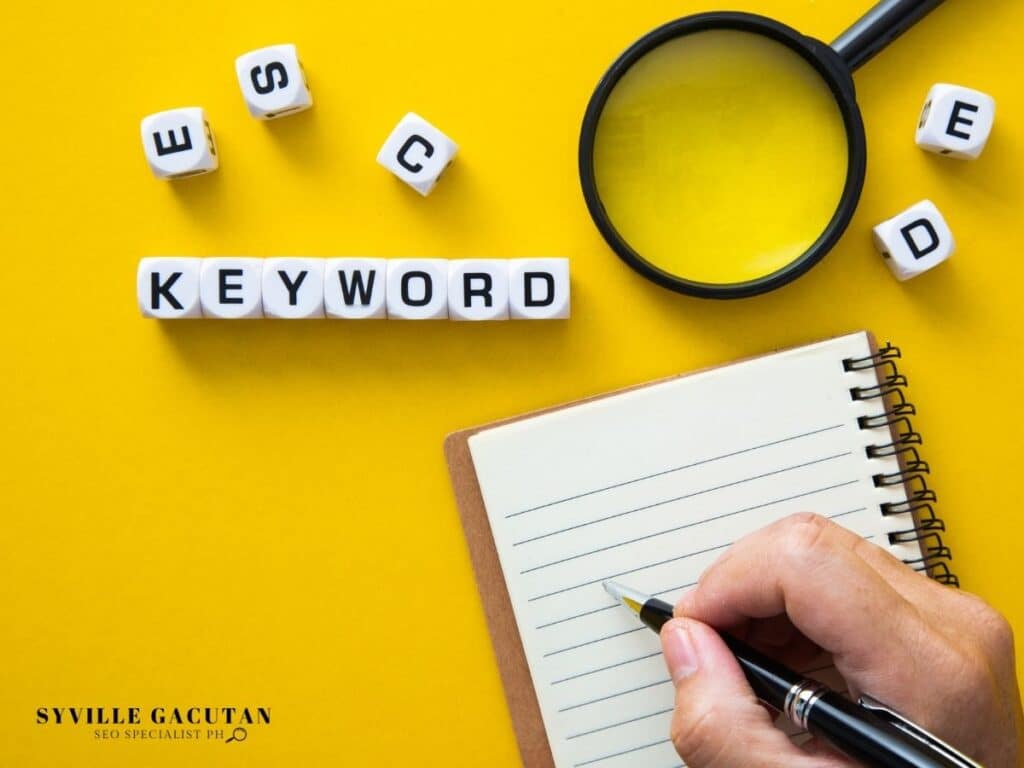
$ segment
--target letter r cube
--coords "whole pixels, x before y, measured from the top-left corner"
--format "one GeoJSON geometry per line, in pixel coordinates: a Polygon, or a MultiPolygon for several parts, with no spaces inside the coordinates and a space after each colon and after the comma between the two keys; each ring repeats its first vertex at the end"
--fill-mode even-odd
{"type": "Polygon", "coordinates": [[[905,281],[933,268],[950,257],[956,248],[952,233],[939,210],[931,201],[924,200],[874,228],[873,235],[875,245],[898,280],[905,281]]]}
{"type": "Polygon", "coordinates": [[[509,316],[509,279],[508,262],[504,259],[457,259],[449,262],[448,275],[448,317],[456,321],[508,320],[509,316]]]}

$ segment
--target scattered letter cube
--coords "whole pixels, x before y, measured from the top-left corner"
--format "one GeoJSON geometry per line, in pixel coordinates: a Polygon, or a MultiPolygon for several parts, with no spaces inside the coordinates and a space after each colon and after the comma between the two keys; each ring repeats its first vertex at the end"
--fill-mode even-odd
{"type": "Polygon", "coordinates": [[[350,319],[377,319],[386,317],[386,300],[387,260],[378,258],[335,258],[326,260],[324,279],[324,298],[327,317],[350,319]]]}
{"type": "Polygon", "coordinates": [[[263,263],[262,281],[263,309],[266,316],[273,318],[302,319],[324,317],[324,260],[313,258],[285,258],[266,258],[263,263]]]}
{"type": "Polygon", "coordinates": [[[529,319],[533,320],[564,319],[570,317],[570,291],[568,258],[527,258],[508,261],[510,314],[513,319],[529,319]]]}
{"type": "Polygon", "coordinates": [[[955,85],[939,83],[933,86],[928,95],[921,115],[916,134],[916,144],[929,151],[962,159],[975,159],[983,152],[992,129],[995,115],[995,103],[992,97],[979,91],[955,85]]]}
{"type": "Polygon", "coordinates": [[[199,107],[190,107],[161,112],[147,116],[141,121],[141,136],[146,158],[154,175],[160,178],[175,178],[205,173],[218,169],[218,160],[214,140],[203,109],[199,107]]]}
{"type": "Polygon", "coordinates": [[[260,318],[264,316],[262,302],[262,283],[263,259],[254,258],[215,257],[202,259],[200,273],[200,294],[203,316],[208,318],[231,319],[260,318]]]}
{"type": "Polygon", "coordinates": [[[145,317],[164,319],[195,318],[202,317],[199,286],[200,280],[200,258],[149,257],[141,259],[137,270],[137,293],[140,310],[145,317]]]}
{"type": "Polygon", "coordinates": [[[246,53],[236,59],[236,72],[245,102],[251,115],[259,119],[270,119],[307,109],[312,106],[312,99],[295,46],[291,44],[282,44],[263,48],[246,53]]]}
{"type": "Polygon", "coordinates": [[[457,151],[457,145],[441,132],[425,120],[414,113],[408,113],[398,124],[378,153],[376,161],[425,197],[432,190],[441,174],[454,158],[457,151]]]}
{"type": "Polygon", "coordinates": [[[507,261],[496,259],[463,259],[449,261],[448,284],[449,318],[453,320],[506,320],[509,316],[509,274],[507,261]]]}
{"type": "Polygon", "coordinates": [[[411,320],[444,319],[448,317],[448,261],[444,259],[410,259],[391,259],[387,264],[387,285],[386,290],[387,314],[390,319],[411,320]]]}
{"type": "Polygon", "coordinates": [[[898,280],[904,281],[914,277],[936,266],[950,257],[955,249],[954,238],[942,215],[932,202],[925,199],[895,217],[876,226],[873,231],[875,245],[898,280]]]}

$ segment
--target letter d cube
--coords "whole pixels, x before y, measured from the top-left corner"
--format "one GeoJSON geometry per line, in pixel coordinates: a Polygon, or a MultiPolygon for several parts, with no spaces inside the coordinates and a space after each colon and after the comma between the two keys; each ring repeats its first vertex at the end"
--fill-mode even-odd
{"type": "Polygon", "coordinates": [[[953,236],[941,213],[931,201],[924,200],[875,227],[873,231],[874,244],[897,279],[903,281],[908,280],[942,263],[954,253],[955,243],[953,236]]]}
{"type": "Polygon", "coordinates": [[[378,163],[389,170],[400,179],[424,196],[428,195],[445,169],[455,157],[458,147],[451,139],[418,115],[410,112],[399,122],[382,147],[377,156],[378,163]]]}

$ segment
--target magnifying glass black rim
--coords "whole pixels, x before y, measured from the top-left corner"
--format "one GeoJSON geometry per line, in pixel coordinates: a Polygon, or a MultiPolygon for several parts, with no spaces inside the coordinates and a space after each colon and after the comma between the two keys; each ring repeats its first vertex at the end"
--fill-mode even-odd
{"type": "Polygon", "coordinates": [[[639,39],[616,60],[602,78],[590,99],[582,125],[579,149],[579,172],[584,197],[591,216],[605,240],[620,258],[636,271],[662,286],[681,293],[706,298],[739,298],[761,294],[783,286],[806,272],[823,258],[844,233],[856,209],[864,183],[866,163],[866,142],[864,128],[849,69],[828,45],[803,35],[791,27],[764,16],[738,12],[712,12],[681,18],[658,27],[639,39]],[[607,99],[625,72],[642,57],[667,41],[693,33],[717,29],[733,29],[762,35],[778,41],[798,53],[817,70],[832,91],[843,119],[847,136],[848,158],[847,178],[836,211],[821,235],[801,256],[775,272],[749,281],[719,284],[688,280],[661,269],[645,259],[627,243],[614,227],[600,198],[594,173],[594,146],[597,127],[607,99]]]}

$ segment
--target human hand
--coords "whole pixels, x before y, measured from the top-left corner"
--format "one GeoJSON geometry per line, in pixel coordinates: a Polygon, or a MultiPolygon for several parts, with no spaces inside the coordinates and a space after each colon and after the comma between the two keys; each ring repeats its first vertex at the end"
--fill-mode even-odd
{"type": "Polygon", "coordinates": [[[726,631],[790,666],[804,668],[820,651],[828,651],[854,697],[867,692],[989,768],[1013,768],[1023,764],[1021,703],[1016,680],[1012,629],[1000,614],[977,597],[943,586],[913,571],[880,548],[822,517],[803,513],[779,521],[737,542],[703,574],[698,585],[680,599],[673,619],[661,629],[662,648],[677,692],[671,733],[674,746],[690,768],[846,768],[856,764],[815,741],[800,749],[775,727],[767,710],[759,704],[735,659],[714,629],[726,631]]]}

